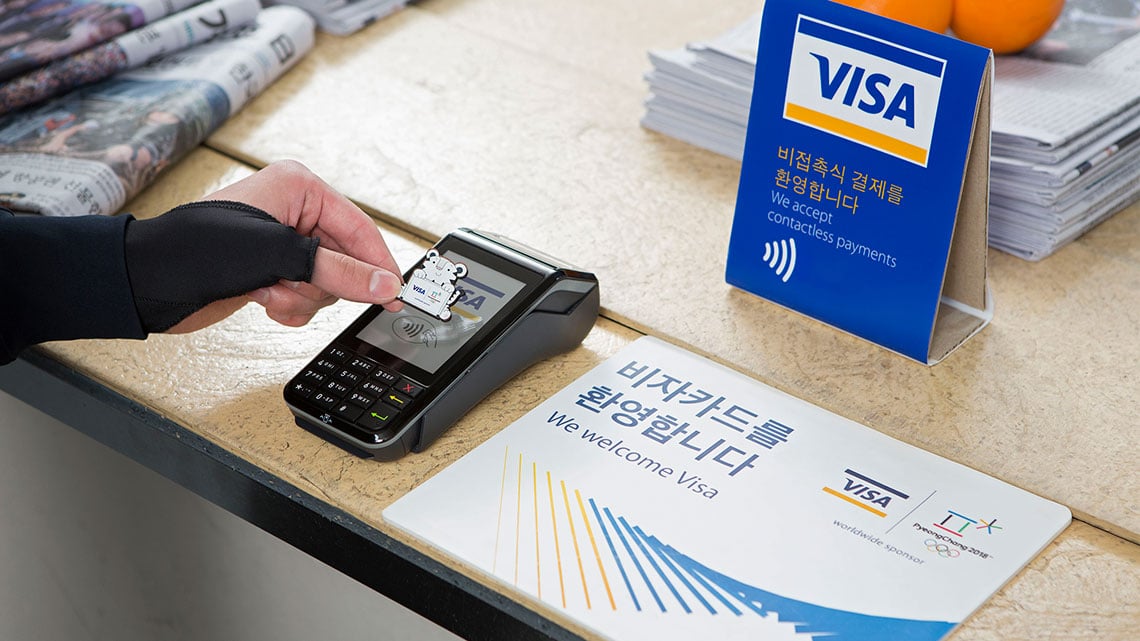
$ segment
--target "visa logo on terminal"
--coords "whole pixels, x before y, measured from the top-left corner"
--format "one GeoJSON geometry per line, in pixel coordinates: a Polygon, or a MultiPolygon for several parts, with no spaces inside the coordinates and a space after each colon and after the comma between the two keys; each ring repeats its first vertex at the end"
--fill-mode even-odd
{"type": "Polygon", "coordinates": [[[801,15],[794,35],[784,108],[784,118],[840,137],[925,167],[930,152],[946,61],[866,34],[801,15]]]}

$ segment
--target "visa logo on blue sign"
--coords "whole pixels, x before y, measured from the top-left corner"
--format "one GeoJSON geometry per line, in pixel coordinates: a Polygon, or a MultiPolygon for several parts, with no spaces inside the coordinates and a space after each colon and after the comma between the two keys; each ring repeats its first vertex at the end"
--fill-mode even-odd
{"type": "Polygon", "coordinates": [[[801,15],[793,39],[783,117],[787,119],[840,137],[925,167],[928,160],[946,64],[945,60],[846,28],[801,15]]]}

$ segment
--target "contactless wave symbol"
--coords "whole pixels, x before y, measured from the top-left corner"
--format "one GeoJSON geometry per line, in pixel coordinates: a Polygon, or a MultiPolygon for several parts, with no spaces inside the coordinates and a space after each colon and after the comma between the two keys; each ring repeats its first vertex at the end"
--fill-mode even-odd
{"type": "Polygon", "coordinates": [[[762,259],[775,271],[776,275],[781,277],[782,282],[788,282],[795,268],[796,262],[796,247],[794,237],[785,240],[765,242],[765,251],[762,259]]]}
{"type": "Polygon", "coordinates": [[[392,324],[393,335],[406,342],[414,344],[422,344],[431,347],[435,346],[437,339],[435,327],[429,322],[411,317],[399,317],[392,324]]]}
{"type": "Polygon", "coordinates": [[[427,328],[426,324],[406,319],[401,325],[400,330],[404,337],[408,339],[415,339],[424,332],[427,328]]]}

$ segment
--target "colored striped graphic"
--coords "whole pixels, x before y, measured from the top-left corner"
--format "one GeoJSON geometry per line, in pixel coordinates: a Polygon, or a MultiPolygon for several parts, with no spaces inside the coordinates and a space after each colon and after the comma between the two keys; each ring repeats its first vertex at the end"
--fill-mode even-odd
{"type": "Polygon", "coordinates": [[[754,587],[711,569],[657,538],[628,517],[556,476],[538,461],[527,461],[522,453],[511,452],[509,447],[504,449],[492,570],[495,575],[547,603],[570,611],[641,612],[649,611],[674,615],[755,616],[789,627],[790,632],[837,641],[860,639],[871,641],[904,638],[922,641],[940,639],[953,627],[952,623],[883,618],[832,609],[788,598],[754,587]],[[795,613],[786,621],[780,612],[795,613]],[[865,637],[867,630],[875,630],[875,637],[865,637]]]}
{"type": "MultiPolygon", "coordinates": [[[[561,604],[564,609],[566,606],[565,585],[558,534],[557,519],[553,510],[551,512],[551,520],[556,558],[556,565],[558,573],[559,585],[559,592],[561,596],[561,604]]],[[[554,499],[552,477],[548,470],[546,477],[549,501],[552,506],[554,503],[554,499]]]]}

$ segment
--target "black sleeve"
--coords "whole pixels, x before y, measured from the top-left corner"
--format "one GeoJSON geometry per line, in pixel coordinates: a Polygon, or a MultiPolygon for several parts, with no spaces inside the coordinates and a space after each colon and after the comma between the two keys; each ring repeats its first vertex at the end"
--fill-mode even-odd
{"type": "Polygon", "coordinates": [[[124,249],[125,230],[132,219],[129,215],[68,217],[14,216],[6,210],[0,210],[0,365],[12,361],[25,346],[45,341],[81,338],[145,338],[146,334],[138,318],[128,277],[124,249]]]}
{"type": "Polygon", "coordinates": [[[60,218],[33,216],[17,217],[0,208],[0,365],[12,361],[25,346],[45,341],[84,338],[144,338],[150,333],[166,331],[186,317],[216,300],[242,295],[282,280],[310,281],[319,239],[302,236],[261,210],[246,204],[226,201],[207,201],[185,204],[152,219],[136,220],[131,215],[60,218]]]}

